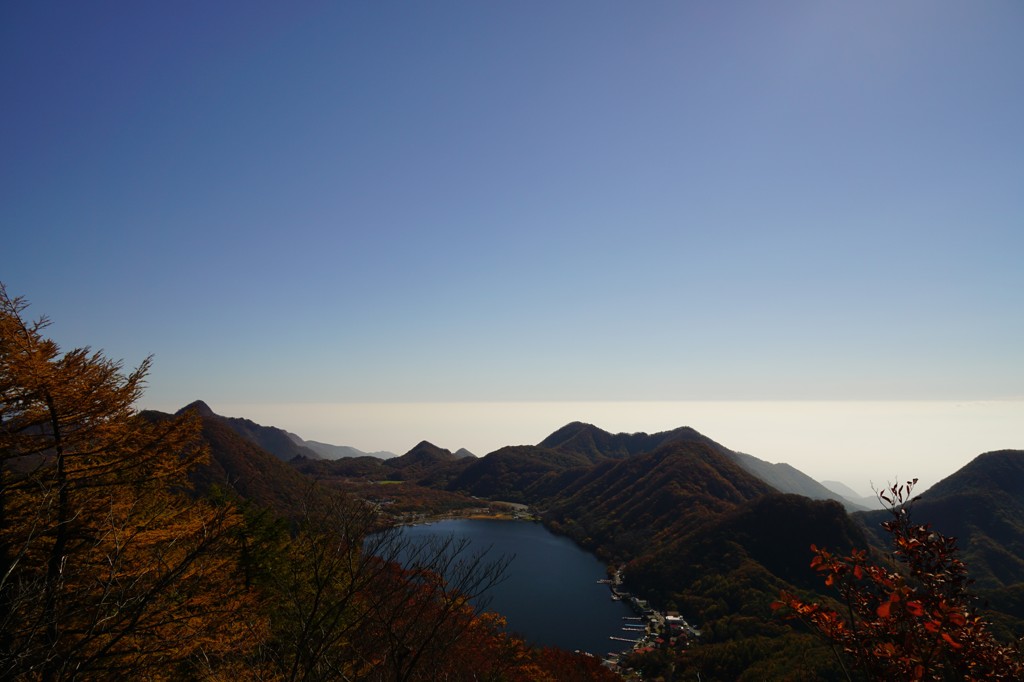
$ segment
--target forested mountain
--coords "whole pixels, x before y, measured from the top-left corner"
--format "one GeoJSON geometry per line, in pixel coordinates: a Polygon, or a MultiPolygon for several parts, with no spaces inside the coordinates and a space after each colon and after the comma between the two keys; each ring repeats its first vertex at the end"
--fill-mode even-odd
{"type": "Polygon", "coordinates": [[[833,499],[852,509],[861,509],[840,495],[835,493],[793,467],[785,463],[773,464],[744,453],[734,451],[689,427],[682,427],[670,431],[655,433],[612,434],[592,425],[575,421],[558,430],[543,440],[538,447],[586,456],[592,463],[609,459],[620,459],[651,452],[668,443],[701,443],[733,460],[743,469],[766,482],[780,492],[793,493],[816,499],[833,499]]]}
{"type": "MultiPolygon", "coordinates": [[[[215,488],[230,492],[242,499],[270,509],[283,516],[294,517],[300,514],[303,505],[309,498],[314,487],[313,482],[283,461],[234,428],[231,421],[213,413],[204,403],[196,402],[179,410],[178,415],[194,412],[201,420],[200,441],[209,448],[209,459],[195,468],[189,476],[200,492],[207,493],[215,488]]],[[[169,421],[173,416],[149,410],[142,415],[152,421],[169,421]]]]}
{"type": "MultiPolygon", "coordinates": [[[[620,445],[625,458],[605,460],[589,467],[568,470],[555,477],[544,490],[545,522],[610,561],[624,566],[625,585],[665,608],[676,608],[703,628],[700,663],[688,672],[706,679],[776,679],[787,675],[813,679],[840,679],[831,654],[821,642],[774,622],[770,606],[783,589],[821,589],[810,566],[810,545],[816,542],[843,551],[868,544],[863,531],[836,501],[815,501],[795,494],[783,494],[741,466],[742,458],[731,457],[730,451],[690,430],[674,431],[683,438],[641,436],[614,440],[590,436],[581,441],[578,430],[570,442],[620,445]]],[[[699,660],[689,654],[681,660],[699,660]]]]}
{"type": "MultiPolygon", "coordinates": [[[[717,518],[713,523],[701,525],[688,536],[675,538],[671,554],[675,560],[670,568],[677,572],[672,578],[661,583],[687,586],[691,584],[691,579],[716,568],[723,574],[740,566],[743,559],[756,563],[781,580],[803,589],[820,589],[820,579],[809,564],[810,546],[817,543],[839,553],[866,546],[866,538],[862,528],[848,517],[842,506],[832,501],[811,500],[803,496],[771,493],[744,503],[717,518]]],[[[634,568],[641,576],[649,567],[638,563],[634,568]]]]}
{"type": "Polygon", "coordinates": [[[584,455],[557,451],[538,446],[508,446],[491,453],[484,457],[468,462],[459,474],[450,482],[449,487],[472,495],[515,502],[533,502],[545,496],[537,490],[559,473],[574,469],[584,469],[591,465],[591,460],[584,455]]]}
{"type": "Polygon", "coordinates": [[[642,432],[629,434],[624,433],[612,434],[593,425],[580,422],[573,422],[557,430],[542,441],[538,446],[544,448],[583,455],[593,462],[609,459],[622,459],[638,454],[651,452],[665,444],[673,442],[701,443],[718,448],[722,448],[718,444],[689,427],[684,427],[669,431],[650,435],[642,432]]]}
{"type": "MultiPolygon", "coordinates": [[[[957,538],[964,557],[979,588],[993,589],[1004,588],[1024,582],[1024,450],[1004,450],[981,454],[961,469],[929,488],[909,506],[911,517],[919,523],[929,523],[937,531],[957,538]]],[[[872,512],[861,515],[868,528],[877,529],[886,512],[872,512]]]]}
{"type": "Polygon", "coordinates": [[[318,462],[315,466],[303,459],[294,463],[308,473],[317,472],[319,476],[340,477],[360,477],[369,479],[417,482],[427,481],[436,486],[451,479],[463,468],[471,464],[476,458],[455,453],[423,440],[407,452],[400,456],[383,459],[368,455],[318,462]]]}
{"type": "Polygon", "coordinates": [[[215,414],[209,406],[200,399],[180,409],[178,414],[191,410],[201,415],[204,419],[221,421],[235,432],[283,461],[287,461],[297,456],[301,456],[313,459],[320,459],[320,455],[312,449],[296,442],[287,431],[273,426],[264,426],[247,419],[241,418],[226,417],[215,414]]]}
{"type": "Polygon", "coordinates": [[[403,470],[422,471],[436,466],[454,462],[459,459],[449,450],[434,445],[427,441],[422,441],[403,455],[386,462],[386,466],[394,469],[403,470]]]}
{"type": "Polygon", "coordinates": [[[773,492],[769,485],[740,468],[737,464],[706,443],[692,442],[669,442],[653,451],[620,460],[605,461],[573,476],[561,477],[556,493],[547,501],[547,517],[553,525],[588,547],[621,560],[643,554],[710,516],[726,511],[745,501],[773,492]]]}

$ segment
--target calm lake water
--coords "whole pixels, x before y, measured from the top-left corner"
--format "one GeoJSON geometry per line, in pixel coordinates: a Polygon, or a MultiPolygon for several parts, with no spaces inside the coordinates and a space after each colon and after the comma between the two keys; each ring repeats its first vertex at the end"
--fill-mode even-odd
{"type": "Polygon", "coordinates": [[[630,636],[622,631],[623,617],[636,615],[626,604],[613,600],[608,586],[596,581],[607,577],[605,567],[600,561],[565,538],[554,535],[539,523],[490,520],[460,519],[404,528],[404,532],[414,540],[436,535],[469,539],[471,552],[491,547],[488,557],[514,556],[505,580],[489,593],[491,599],[488,608],[507,617],[509,631],[519,634],[532,644],[558,647],[569,650],[582,650],[599,655],[627,649],[630,644],[609,640],[610,636],[630,636]]]}

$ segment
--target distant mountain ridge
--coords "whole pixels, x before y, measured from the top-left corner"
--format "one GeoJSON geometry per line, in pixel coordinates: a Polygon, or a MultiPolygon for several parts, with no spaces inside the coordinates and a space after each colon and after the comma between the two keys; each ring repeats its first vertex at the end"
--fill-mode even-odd
{"type": "Polygon", "coordinates": [[[261,447],[283,461],[289,461],[295,457],[303,457],[307,459],[336,459],[346,457],[355,457],[370,456],[384,459],[394,457],[394,453],[386,452],[365,453],[355,448],[304,440],[299,436],[274,426],[265,426],[244,418],[228,417],[217,414],[203,400],[196,400],[177,411],[177,414],[193,409],[205,418],[220,419],[238,434],[261,447]]]}
{"type": "Polygon", "coordinates": [[[651,434],[641,432],[612,434],[592,425],[575,421],[558,430],[543,440],[538,447],[584,455],[593,463],[606,459],[619,459],[651,452],[669,443],[698,443],[706,445],[731,459],[743,469],[766,482],[780,492],[798,494],[812,499],[835,500],[851,510],[859,510],[864,508],[829,489],[790,465],[785,463],[773,464],[747,454],[734,451],[689,427],[681,427],[673,430],[651,434]]]}
{"type": "Polygon", "coordinates": [[[876,496],[864,496],[845,484],[839,481],[830,481],[821,481],[822,485],[855,504],[860,506],[867,510],[874,510],[878,508],[880,503],[876,496]]]}
{"type": "Polygon", "coordinates": [[[372,457],[380,459],[389,459],[397,456],[396,454],[388,451],[365,452],[350,446],[345,446],[335,445],[309,440],[305,440],[293,433],[288,432],[288,436],[297,444],[311,449],[323,458],[329,460],[360,457],[372,457]]]}
{"type": "Polygon", "coordinates": [[[287,431],[273,426],[264,426],[247,419],[221,416],[217,414],[202,400],[197,400],[180,409],[178,415],[187,411],[197,411],[203,418],[220,420],[239,435],[262,448],[282,461],[288,461],[297,456],[313,459],[320,459],[320,455],[312,449],[295,442],[287,431]]]}

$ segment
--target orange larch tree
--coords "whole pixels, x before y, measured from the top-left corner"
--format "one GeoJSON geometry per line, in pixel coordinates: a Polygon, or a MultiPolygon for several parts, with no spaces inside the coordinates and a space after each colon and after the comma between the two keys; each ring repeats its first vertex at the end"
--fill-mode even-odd
{"type": "Polygon", "coordinates": [[[232,579],[236,554],[230,544],[238,517],[229,506],[218,506],[190,497],[186,473],[207,455],[197,439],[198,422],[190,417],[161,421],[144,420],[135,410],[151,362],[147,359],[135,370],[124,374],[120,364],[84,347],[65,352],[43,334],[48,320],[25,321],[25,300],[10,297],[0,283],[0,677],[52,680],[102,674],[153,674],[200,663],[208,668],[241,640],[247,621],[244,590],[232,579]]]}

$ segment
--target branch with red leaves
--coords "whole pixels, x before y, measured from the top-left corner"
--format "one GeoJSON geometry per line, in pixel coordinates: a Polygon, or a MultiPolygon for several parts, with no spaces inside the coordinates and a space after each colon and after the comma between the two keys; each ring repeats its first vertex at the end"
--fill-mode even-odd
{"type": "Polygon", "coordinates": [[[825,585],[834,589],[845,608],[841,611],[785,593],[772,606],[783,618],[801,621],[837,646],[842,663],[867,674],[870,679],[935,680],[1015,680],[1024,679],[1024,659],[1019,648],[1000,643],[992,636],[983,617],[977,613],[967,589],[971,583],[965,565],[959,558],[955,538],[942,535],[926,525],[917,525],[910,522],[909,508],[916,479],[903,485],[894,485],[878,496],[889,506],[893,518],[882,525],[894,542],[891,566],[874,565],[865,550],[855,550],[843,557],[813,545],[811,566],[823,577],[825,585]]]}

